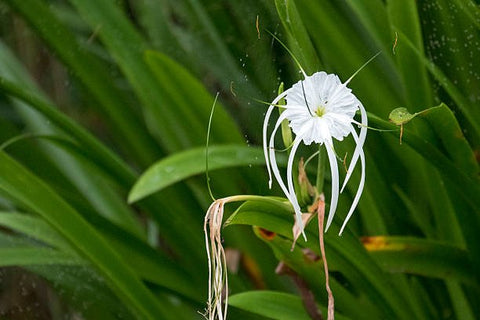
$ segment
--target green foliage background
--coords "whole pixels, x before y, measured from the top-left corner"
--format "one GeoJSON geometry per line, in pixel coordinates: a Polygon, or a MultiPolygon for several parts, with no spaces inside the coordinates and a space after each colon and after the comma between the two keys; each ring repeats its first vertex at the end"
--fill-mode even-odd
{"type": "MultiPolygon", "coordinates": [[[[279,0],[275,1],[161,0],[118,1],[108,0],[0,0],[0,141],[4,142],[0,155],[0,265],[2,269],[0,319],[62,319],[77,316],[87,319],[198,319],[205,306],[207,287],[207,264],[203,239],[203,216],[210,201],[204,180],[206,127],[216,91],[221,93],[212,125],[210,159],[212,187],[216,197],[239,194],[280,195],[279,189],[268,190],[261,144],[261,125],[266,107],[256,100],[271,101],[281,81],[288,87],[301,77],[286,50],[265,31],[275,33],[292,51],[309,74],[322,70],[339,75],[344,81],[379,50],[383,53],[355,77],[350,86],[368,110],[371,126],[386,129],[399,129],[385,120],[392,108],[407,107],[412,113],[437,106],[406,124],[402,145],[397,131],[369,133],[365,147],[367,162],[367,184],[359,206],[343,237],[336,235],[356,188],[352,187],[341,198],[333,228],[325,235],[338,319],[475,319],[479,313],[480,239],[480,5],[474,0],[279,0]],[[19,274],[35,282],[28,294],[38,297],[33,302],[13,291],[25,283],[17,280],[19,274]],[[42,292],[48,292],[49,298],[38,302],[42,292]]],[[[257,201],[226,207],[233,213],[223,231],[225,246],[241,255],[236,272],[231,272],[231,298],[230,319],[308,319],[299,291],[291,277],[274,274],[280,260],[306,282],[321,310],[325,311],[326,299],[322,262],[307,259],[306,249],[319,253],[315,223],[307,228],[308,242],[300,241],[291,253],[292,212],[269,202],[257,201]],[[275,232],[274,238],[265,238],[258,227],[275,232]]],[[[336,150],[341,155],[354,144],[347,140],[336,150]]],[[[302,154],[308,155],[315,151],[304,147],[302,154]]]]}

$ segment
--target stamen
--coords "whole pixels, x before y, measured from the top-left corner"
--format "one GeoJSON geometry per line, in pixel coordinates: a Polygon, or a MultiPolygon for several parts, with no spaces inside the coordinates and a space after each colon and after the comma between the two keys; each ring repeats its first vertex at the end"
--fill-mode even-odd
{"type": "Polygon", "coordinates": [[[319,117],[323,117],[321,116],[325,115],[326,111],[324,106],[320,106],[316,109],[315,114],[319,117]]]}

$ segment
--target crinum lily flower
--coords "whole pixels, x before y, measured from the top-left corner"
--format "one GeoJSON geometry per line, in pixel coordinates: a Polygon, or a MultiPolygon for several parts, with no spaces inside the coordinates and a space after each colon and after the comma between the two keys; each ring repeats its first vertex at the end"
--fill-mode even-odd
{"type": "Polygon", "coordinates": [[[352,77],[343,84],[337,75],[326,73],[322,71],[309,76],[303,73],[305,79],[298,82],[275,98],[270,105],[266,114],[263,127],[263,146],[269,177],[269,186],[272,187],[272,172],[285,195],[294,208],[296,222],[302,233],[304,228],[301,209],[295,195],[292,173],[295,154],[300,144],[310,145],[314,143],[325,146],[331,170],[331,200],[325,231],[331,225],[337,206],[339,195],[339,176],[336,153],[334,147],[334,139],[341,141],[351,133],[356,145],[340,194],[343,191],[358,160],[361,162],[361,177],[357,191],[348,213],[339,234],[341,234],[354,211],[358,203],[364,187],[365,179],[365,160],[363,146],[367,131],[367,116],[364,107],[347,86],[352,77]],[[275,134],[282,123],[285,119],[289,121],[289,125],[295,135],[287,164],[286,185],[282,178],[276,162],[274,143],[275,134]],[[270,118],[275,107],[286,108],[279,117],[268,140],[267,139],[267,130],[270,118]],[[354,115],[359,110],[362,118],[360,123],[354,120],[354,115]],[[278,106],[280,99],[286,99],[286,105],[278,106]],[[360,126],[358,135],[355,126],[360,126]]]}

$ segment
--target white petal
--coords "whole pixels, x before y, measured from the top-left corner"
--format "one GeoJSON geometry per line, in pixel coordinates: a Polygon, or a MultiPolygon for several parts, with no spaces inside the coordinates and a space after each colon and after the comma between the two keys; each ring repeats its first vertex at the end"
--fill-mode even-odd
{"type": "MultiPolygon", "coordinates": [[[[304,234],[303,227],[301,217],[301,211],[300,207],[296,198],[295,192],[289,192],[286,187],[283,181],[278,168],[276,161],[274,146],[274,140],[275,134],[280,126],[282,121],[285,119],[285,112],[283,112],[278,119],[273,130],[269,143],[269,149],[270,163],[273,173],[283,192],[294,208],[296,216],[297,221],[301,221],[299,225],[303,228],[301,228],[303,236],[306,240],[305,232],[304,234]]],[[[296,149],[301,139],[297,137],[295,140],[294,145],[297,144],[293,150],[293,146],[289,158],[289,163],[293,161],[294,154],[296,149]]],[[[287,177],[291,177],[291,168],[288,174],[288,164],[287,166],[287,177]]],[[[292,166],[290,163],[290,167],[292,166]]]]}
{"type": "Polygon", "coordinates": [[[290,202],[292,202],[291,197],[282,179],[277,165],[276,160],[274,145],[274,138],[277,131],[281,124],[281,123],[285,118],[284,111],[279,117],[272,132],[272,134],[269,141],[269,148],[268,146],[269,152],[270,164],[274,175],[282,190],[290,202]]]}
{"type": "MultiPolygon", "coordinates": [[[[365,180],[365,159],[363,149],[360,149],[359,155],[361,164],[361,177],[357,191],[357,192],[353,201],[350,209],[348,213],[340,230],[339,235],[341,235],[345,227],[352,215],[359,201],[364,188],[365,180]]],[[[354,130],[352,130],[352,134],[356,142],[359,143],[359,138],[354,130]]]]}
{"type": "Polygon", "coordinates": [[[336,209],[338,201],[339,193],[339,175],[337,161],[335,153],[333,146],[333,142],[330,138],[329,141],[324,144],[326,148],[331,170],[331,184],[332,182],[331,191],[331,198],[329,212],[325,229],[325,233],[327,231],[333,219],[336,209]]]}
{"type": "Polygon", "coordinates": [[[291,201],[294,208],[296,217],[296,221],[301,232],[304,233],[304,227],[302,217],[302,213],[300,207],[296,198],[293,181],[293,167],[294,157],[296,152],[299,145],[302,140],[300,136],[297,136],[292,146],[288,160],[287,167],[287,178],[288,190],[291,197],[291,201]]]}
{"type": "MultiPolygon", "coordinates": [[[[350,178],[359,156],[363,151],[363,146],[366,139],[367,130],[368,122],[368,118],[365,109],[360,101],[357,99],[358,106],[360,110],[361,114],[361,124],[360,133],[358,141],[356,139],[356,147],[351,161],[343,184],[340,192],[344,192],[343,191],[346,185],[350,178]]],[[[352,129],[353,131],[353,126],[352,129]]]]}
{"type": "Polygon", "coordinates": [[[267,129],[269,120],[272,113],[278,102],[279,101],[287,95],[288,90],[286,90],[275,98],[272,102],[268,109],[266,113],[264,122],[263,127],[263,144],[264,154],[266,162],[267,170],[269,177],[269,188],[271,188],[272,182],[272,177],[270,168],[268,155],[267,148],[267,129]]]}

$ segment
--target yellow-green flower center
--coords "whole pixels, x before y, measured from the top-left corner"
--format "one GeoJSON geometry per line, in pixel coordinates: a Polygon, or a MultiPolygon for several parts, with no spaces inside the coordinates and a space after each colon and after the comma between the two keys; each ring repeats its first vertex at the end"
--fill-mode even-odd
{"type": "Polygon", "coordinates": [[[322,117],[326,112],[325,108],[324,106],[320,106],[316,109],[315,113],[318,117],[322,117]]]}

